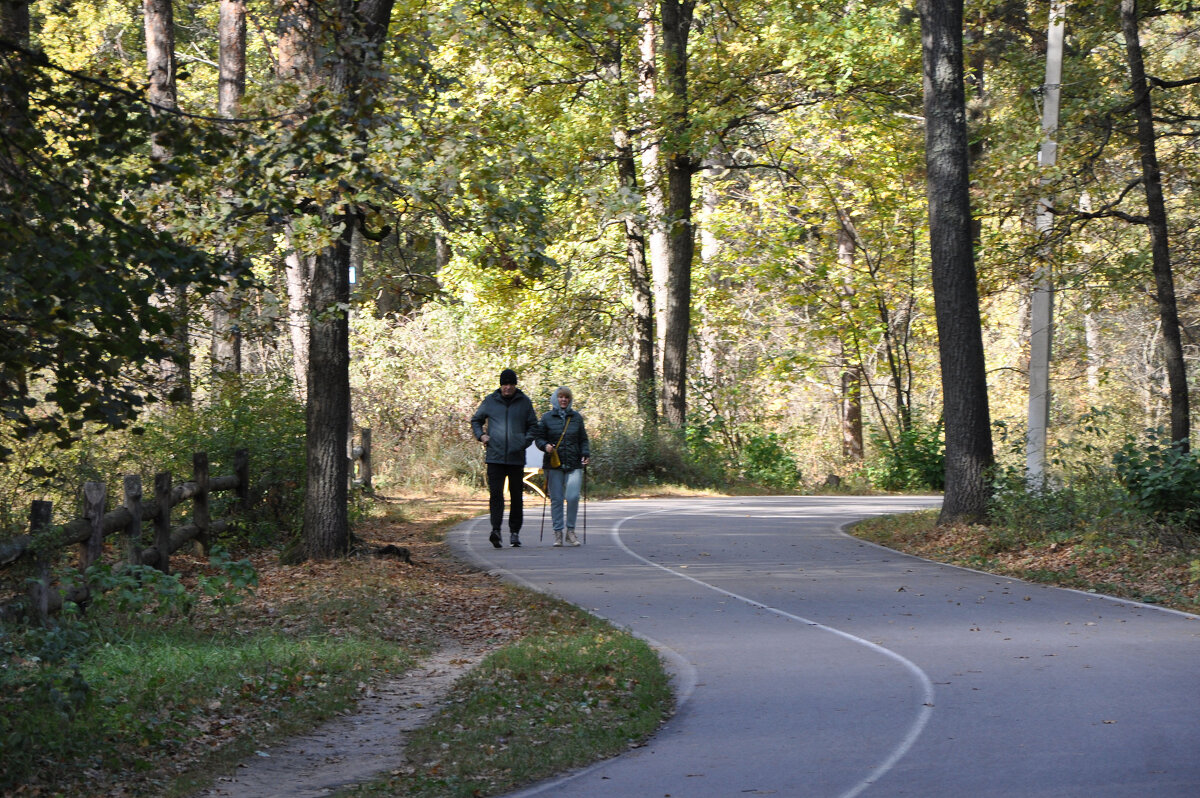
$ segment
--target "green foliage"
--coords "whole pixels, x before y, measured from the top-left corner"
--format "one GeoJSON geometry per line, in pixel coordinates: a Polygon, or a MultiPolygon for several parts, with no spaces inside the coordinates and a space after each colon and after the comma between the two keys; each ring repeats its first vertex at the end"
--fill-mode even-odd
{"type": "Polygon", "coordinates": [[[801,475],[795,458],[783,444],[783,439],[774,432],[753,436],[743,447],[740,453],[742,472],[747,479],[765,486],[785,490],[793,489],[800,483],[801,475]]]}
{"type": "Polygon", "coordinates": [[[931,424],[914,421],[910,426],[890,440],[878,432],[872,435],[872,441],[876,454],[872,461],[868,462],[864,470],[873,485],[881,490],[941,490],[944,486],[945,470],[941,423],[931,424]]]}
{"type": "Polygon", "coordinates": [[[1172,442],[1165,441],[1161,430],[1150,430],[1141,444],[1131,435],[1112,459],[1120,482],[1128,491],[1138,508],[1161,523],[1195,532],[1200,530],[1200,457],[1191,452],[1186,452],[1172,442]]]}
{"type": "MultiPolygon", "coordinates": [[[[219,286],[223,275],[242,276],[241,265],[221,261],[195,247],[187,230],[190,210],[166,197],[146,198],[169,185],[180,187],[188,154],[221,152],[220,131],[191,129],[177,117],[157,115],[132,92],[66,73],[36,56],[4,46],[0,50],[0,86],[4,86],[0,119],[0,252],[0,400],[5,432],[19,437],[48,432],[64,447],[80,436],[88,421],[123,429],[153,397],[151,366],[175,357],[170,338],[179,323],[169,297],[185,286],[200,295],[219,286]],[[146,147],[148,132],[163,130],[180,160],[157,164],[133,156],[146,147]]],[[[13,452],[0,438],[0,461],[13,452]]]]}
{"type": "Polygon", "coordinates": [[[662,486],[671,485],[704,488],[721,484],[725,478],[725,467],[714,459],[718,450],[694,445],[691,439],[685,444],[676,433],[665,429],[641,429],[621,427],[608,429],[601,435],[593,436],[593,464],[591,468],[597,482],[619,488],[641,486],[662,486]]]}
{"type": "MultiPolygon", "coordinates": [[[[146,422],[145,433],[130,444],[146,479],[155,471],[171,471],[177,482],[190,479],[193,452],[208,452],[211,475],[232,473],[237,449],[248,449],[250,462],[250,515],[240,520],[232,534],[254,543],[282,543],[290,530],[298,530],[303,510],[305,475],[305,419],[303,406],[296,400],[288,384],[253,378],[230,379],[216,382],[207,398],[192,407],[181,406],[165,409],[146,422]]],[[[231,493],[213,494],[212,513],[218,518],[235,499],[231,493]]]]}

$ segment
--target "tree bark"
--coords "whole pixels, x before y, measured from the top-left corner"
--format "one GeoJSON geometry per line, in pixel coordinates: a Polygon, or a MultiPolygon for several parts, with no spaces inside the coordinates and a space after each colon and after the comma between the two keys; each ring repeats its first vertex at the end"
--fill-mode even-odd
{"type": "Polygon", "coordinates": [[[655,348],[653,355],[656,375],[662,371],[662,343],[666,330],[666,290],[669,268],[667,229],[667,211],[663,180],[659,137],[661,133],[656,111],[659,73],[658,64],[658,45],[659,27],[654,0],[644,0],[638,13],[641,30],[639,45],[638,80],[638,98],[642,108],[640,152],[642,190],[646,212],[644,252],[648,252],[655,330],[652,338],[655,348]]]}
{"type": "MultiPolygon", "coordinates": [[[[841,369],[841,409],[842,455],[847,462],[857,464],[863,462],[864,452],[862,414],[862,367],[857,358],[855,348],[847,345],[843,333],[838,356],[841,369]]],[[[841,220],[838,233],[838,259],[847,272],[854,268],[855,260],[855,237],[852,222],[847,213],[841,212],[839,216],[841,220]]],[[[846,320],[850,319],[854,289],[849,276],[845,279],[841,302],[846,320]]]]}
{"type": "MultiPolygon", "coordinates": [[[[219,11],[219,58],[218,115],[226,119],[232,119],[238,116],[245,89],[246,69],[246,17],[245,0],[221,0],[219,11]]],[[[242,339],[237,321],[239,303],[236,289],[231,280],[227,280],[225,285],[211,296],[212,332],[211,356],[213,372],[219,374],[240,373],[242,369],[242,339]]],[[[238,252],[231,248],[229,252],[231,261],[238,259],[238,252]]]]}
{"type": "Polygon", "coordinates": [[[688,348],[691,322],[691,273],[694,250],[694,234],[692,220],[692,179],[699,166],[690,153],[689,135],[688,43],[694,8],[694,0],[662,0],[660,7],[662,30],[665,82],[670,98],[670,104],[665,114],[664,154],[666,163],[668,243],[668,277],[666,289],[665,332],[662,338],[663,356],[663,388],[665,419],[672,428],[681,429],[686,425],[688,348]]]}
{"type": "MultiPolygon", "coordinates": [[[[646,430],[653,428],[658,420],[656,382],[654,297],[650,270],[646,255],[646,231],[636,214],[626,213],[624,222],[626,263],[631,286],[634,335],[634,355],[636,370],[635,388],[639,415],[646,430]]],[[[629,110],[624,101],[623,80],[623,60],[620,41],[614,41],[610,48],[609,65],[621,104],[617,111],[612,135],[615,148],[618,185],[629,197],[637,196],[639,192],[636,158],[629,126],[629,110]]]]}
{"type": "MultiPolygon", "coordinates": [[[[314,25],[316,11],[307,0],[276,0],[278,43],[276,66],[276,78],[282,83],[294,86],[302,92],[319,81],[320,77],[317,73],[316,42],[317,36],[314,25]]],[[[315,268],[314,257],[298,249],[289,224],[287,239],[288,249],[284,256],[284,272],[288,301],[288,329],[291,346],[291,359],[297,397],[306,402],[309,356],[309,325],[308,320],[309,288],[315,268]]]]}
{"type": "Polygon", "coordinates": [[[1156,297],[1162,328],[1163,352],[1169,385],[1171,441],[1183,452],[1190,451],[1190,408],[1187,379],[1169,243],[1168,222],[1156,149],[1156,137],[1150,88],[1146,75],[1141,48],[1136,0],[1122,0],[1120,8],[1122,29],[1125,41],[1137,124],[1137,134],[1151,242],[1152,267],[1156,288],[1156,297]]]}
{"type": "MultiPolygon", "coordinates": [[[[306,557],[324,559],[342,555],[349,549],[348,488],[349,478],[348,441],[350,413],[349,338],[350,269],[354,234],[359,222],[359,211],[347,203],[323,211],[327,225],[340,232],[336,242],[317,255],[310,291],[309,347],[307,421],[307,481],[303,537],[306,557]]],[[[333,60],[328,82],[332,95],[338,98],[347,124],[356,124],[365,104],[364,94],[371,91],[367,83],[367,72],[380,58],[394,0],[339,0],[337,58],[333,60]]]]}
{"type": "Polygon", "coordinates": [[[976,273],[974,264],[969,187],[969,159],[963,74],[963,0],[918,0],[922,27],[927,180],[932,277],[938,332],[945,421],[946,488],[939,523],[979,522],[987,518],[989,477],[994,461],[976,273]]]}
{"type": "MultiPolygon", "coordinates": [[[[155,115],[174,112],[177,108],[176,63],[174,52],[175,43],[172,0],[143,0],[143,8],[148,78],[148,97],[155,115]]],[[[192,399],[189,323],[190,309],[187,286],[179,286],[172,296],[163,298],[164,302],[173,304],[172,316],[174,324],[171,360],[163,364],[163,379],[169,388],[170,400],[190,406],[192,399]]],[[[158,163],[170,160],[171,154],[165,142],[165,133],[160,125],[150,136],[151,158],[158,163]]]]}

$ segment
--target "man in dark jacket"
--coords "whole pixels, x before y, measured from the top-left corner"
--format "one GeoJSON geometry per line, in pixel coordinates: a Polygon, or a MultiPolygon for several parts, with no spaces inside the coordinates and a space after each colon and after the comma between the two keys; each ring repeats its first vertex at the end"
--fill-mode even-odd
{"type": "Polygon", "coordinates": [[[504,509],[504,485],[506,478],[509,485],[510,507],[509,518],[510,546],[520,547],[519,534],[523,519],[522,493],[525,462],[526,434],[539,420],[529,397],[517,388],[517,374],[511,369],[504,369],[500,375],[500,388],[486,397],[471,418],[472,431],[476,439],[485,444],[491,530],[489,541],[497,548],[501,547],[501,526],[504,509]]]}

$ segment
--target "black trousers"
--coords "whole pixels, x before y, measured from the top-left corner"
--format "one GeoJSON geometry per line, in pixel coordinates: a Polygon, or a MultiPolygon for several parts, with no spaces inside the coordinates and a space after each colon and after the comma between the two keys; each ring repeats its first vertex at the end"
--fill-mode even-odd
{"type": "Polygon", "coordinates": [[[492,530],[500,530],[504,511],[505,500],[504,491],[504,481],[508,478],[510,507],[509,520],[509,531],[514,534],[519,533],[523,522],[523,488],[524,466],[487,463],[487,478],[489,493],[489,505],[491,526],[492,530]]]}

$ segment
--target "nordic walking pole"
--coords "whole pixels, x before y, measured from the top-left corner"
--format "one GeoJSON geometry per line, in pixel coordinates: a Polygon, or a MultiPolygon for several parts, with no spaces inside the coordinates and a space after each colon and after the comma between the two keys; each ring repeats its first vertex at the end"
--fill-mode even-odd
{"type": "Polygon", "coordinates": [[[586,544],[587,538],[586,508],[587,506],[587,467],[585,464],[583,467],[582,491],[583,495],[583,538],[584,544],[586,544]]]}
{"type": "MultiPolygon", "coordinates": [[[[541,528],[539,534],[539,542],[542,542],[544,538],[544,526],[547,500],[548,484],[548,478],[546,478],[544,488],[542,492],[543,494],[543,510],[541,522],[541,528]]],[[[545,474],[544,470],[542,474],[545,474]]]]}

